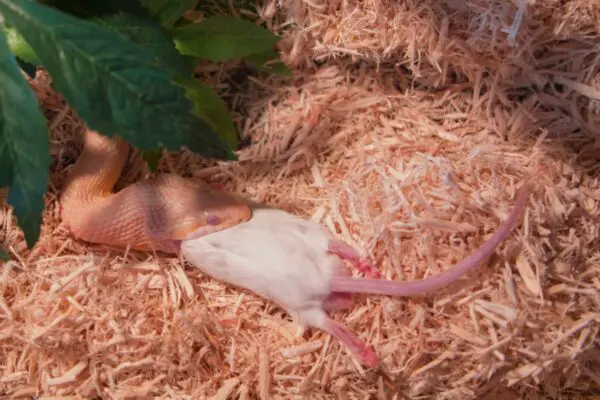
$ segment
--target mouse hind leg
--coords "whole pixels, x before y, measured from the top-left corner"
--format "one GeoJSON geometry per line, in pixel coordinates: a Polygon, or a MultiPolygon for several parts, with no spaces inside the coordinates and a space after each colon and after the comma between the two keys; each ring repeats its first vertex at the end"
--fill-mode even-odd
{"type": "MultiPolygon", "coordinates": [[[[339,257],[339,265],[336,265],[334,274],[338,276],[351,276],[351,274],[344,264],[342,260],[348,261],[356,268],[360,271],[373,278],[380,278],[380,272],[371,264],[361,259],[358,253],[351,247],[345,243],[338,240],[331,239],[329,243],[328,252],[339,257]]],[[[323,302],[323,308],[327,311],[338,311],[350,308],[353,304],[353,296],[351,293],[339,292],[332,292],[323,302]]]]}
{"type": "MultiPolygon", "coordinates": [[[[354,295],[352,293],[342,292],[330,292],[330,294],[322,301],[324,311],[340,311],[352,307],[354,295]]],[[[333,276],[339,276],[350,277],[352,274],[340,258],[335,258],[333,269],[333,276]]]]}
{"type": "Polygon", "coordinates": [[[307,313],[305,311],[302,319],[310,325],[320,329],[335,337],[355,355],[364,364],[370,367],[374,367],[378,365],[379,361],[373,348],[360,339],[354,334],[343,324],[328,317],[323,309],[313,309],[307,313]]]}
{"type": "Polygon", "coordinates": [[[380,271],[370,263],[362,259],[356,250],[349,245],[339,240],[330,239],[328,247],[328,252],[336,255],[342,259],[347,261],[353,265],[359,271],[364,273],[371,278],[380,278],[380,271]]]}
{"type": "Polygon", "coordinates": [[[374,367],[378,365],[379,361],[374,349],[361,340],[344,325],[334,320],[328,318],[326,321],[324,330],[334,336],[358,357],[361,362],[370,367],[374,367]]]}

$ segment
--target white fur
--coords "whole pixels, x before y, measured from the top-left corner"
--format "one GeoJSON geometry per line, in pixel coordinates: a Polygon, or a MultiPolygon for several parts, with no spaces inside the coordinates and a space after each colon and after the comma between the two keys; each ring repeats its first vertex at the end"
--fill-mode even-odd
{"type": "Polygon", "coordinates": [[[189,262],[213,278],[251,291],[278,304],[293,316],[298,323],[321,327],[325,321],[326,315],[323,309],[323,302],[330,293],[329,284],[333,275],[338,273],[343,264],[338,257],[327,252],[330,235],[321,225],[298,217],[281,210],[268,208],[255,208],[252,217],[249,221],[227,229],[198,238],[183,241],[181,247],[182,254],[189,262]]]}

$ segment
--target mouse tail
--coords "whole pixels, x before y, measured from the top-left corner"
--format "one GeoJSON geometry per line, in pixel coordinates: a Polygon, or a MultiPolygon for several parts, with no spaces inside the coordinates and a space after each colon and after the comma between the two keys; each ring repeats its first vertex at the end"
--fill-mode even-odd
{"type": "Polygon", "coordinates": [[[411,296],[429,293],[445,287],[455,282],[463,275],[477,266],[493,253],[497,246],[508,237],[517,224],[524,211],[529,195],[529,186],[526,180],[518,190],[516,203],[507,220],[499,227],[494,235],[471,255],[447,271],[438,275],[423,280],[407,282],[401,282],[386,280],[334,276],[329,287],[332,292],[361,293],[396,296],[411,296]]]}

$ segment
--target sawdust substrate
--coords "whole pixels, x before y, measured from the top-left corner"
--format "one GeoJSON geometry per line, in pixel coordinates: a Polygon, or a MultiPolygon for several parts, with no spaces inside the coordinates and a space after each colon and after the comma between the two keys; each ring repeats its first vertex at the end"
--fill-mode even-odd
{"type": "MultiPolygon", "coordinates": [[[[51,125],[52,178],[40,243],[29,252],[9,208],[2,207],[0,240],[11,256],[0,272],[0,397],[5,398],[58,398],[282,399],[286,398],[343,399],[595,398],[600,391],[600,244],[598,237],[600,210],[600,6],[597,0],[517,2],[488,0],[458,1],[308,1],[268,2],[257,12],[270,28],[283,34],[282,56],[295,72],[294,80],[252,75],[238,80],[239,64],[203,66],[198,72],[228,100],[240,130],[252,144],[239,152],[239,163],[212,163],[188,152],[163,155],[159,169],[225,185],[226,189],[323,223],[373,261],[387,279],[410,280],[438,274],[468,255],[494,231],[513,206],[515,189],[526,176],[532,181],[529,205],[520,225],[490,260],[452,287],[425,298],[357,297],[354,308],[334,315],[375,348],[383,364],[377,369],[365,369],[343,346],[319,330],[301,331],[278,307],[251,294],[215,281],[176,259],[91,245],[74,239],[60,223],[57,194],[66,171],[79,154],[83,124],[50,87],[45,73],[32,82],[51,125]]],[[[149,174],[134,151],[119,187],[149,174]]]]}

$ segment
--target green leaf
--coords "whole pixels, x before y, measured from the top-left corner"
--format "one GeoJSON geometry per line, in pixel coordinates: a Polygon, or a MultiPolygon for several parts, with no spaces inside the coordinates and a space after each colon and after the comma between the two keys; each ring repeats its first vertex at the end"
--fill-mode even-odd
{"type": "Polygon", "coordinates": [[[9,261],[9,257],[7,253],[4,250],[0,249],[0,260],[5,261],[9,261]]]}
{"type": "Polygon", "coordinates": [[[167,0],[139,0],[142,5],[148,9],[151,15],[157,19],[162,26],[168,27],[172,27],[187,11],[192,10],[198,1],[199,0],[181,0],[177,1],[167,0]]]}
{"type": "Polygon", "coordinates": [[[291,77],[293,75],[292,72],[282,61],[278,60],[278,56],[277,52],[273,49],[258,53],[256,53],[249,56],[245,57],[245,60],[249,62],[259,69],[272,73],[276,75],[287,77],[291,77]]]}
{"type": "Polygon", "coordinates": [[[177,50],[172,40],[167,37],[155,20],[140,17],[130,14],[120,12],[110,16],[99,18],[96,21],[101,25],[110,30],[123,35],[129,40],[139,46],[153,53],[154,57],[154,62],[163,67],[174,71],[183,75],[191,75],[191,71],[185,59],[177,50]]]}
{"type": "Polygon", "coordinates": [[[0,186],[9,186],[7,201],[13,208],[17,221],[23,232],[28,246],[33,247],[39,238],[42,215],[44,208],[44,197],[48,184],[50,163],[47,122],[35,95],[23,76],[14,56],[10,51],[4,32],[0,30],[0,102],[0,186]]]}
{"type": "Polygon", "coordinates": [[[256,13],[256,2],[253,0],[212,0],[210,1],[199,1],[195,8],[196,11],[200,11],[207,17],[230,13],[231,8],[235,9],[240,18],[251,21],[252,17],[243,12],[244,10],[250,13],[256,13]]]}
{"type": "Polygon", "coordinates": [[[134,44],[121,35],[106,29],[93,22],[76,18],[31,0],[0,0],[0,10],[7,22],[19,32],[30,45],[53,78],[53,85],[85,121],[90,128],[109,136],[119,134],[133,145],[142,149],[154,149],[160,147],[175,150],[184,145],[207,156],[227,157],[225,144],[208,125],[192,114],[192,105],[182,89],[173,84],[173,72],[154,63],[152,52],[134,44]]]}
{"type": "MultiPolygon", "coordinates": [[[[221,98],[209,87],[192,78],[186,60],[176,49],[173,42],[168,39],[156,23],[127,14],[120,13],[98,20],[101,24],[126,36],[133,42],[142,46],[153,52],[155,56],[155,62],[178,73],[176,79],[177,83],[186,89],[186,97],[192,101],[194,114],[206,121],[224,140],[232,151],[237,148],[237,132],[228,112],[228,108],[221,98]]],[[[160,155],[160,150],[158,154],[154,151],[143,152],[143,156],[151,169],[155,171],[160,155]]]]}
{"type": "Polygon", "coordinates": [[[214,16],[199,22],[172,29],[171,36],[175,42],[178,50],[183,54],[214,61],[223,61],[241,58],[273,49],[280,38],[269,31],[251,22],[229,16],[214,16]]]}
{"type": "Polygon", "coordinates": [[[39,2],[79,18],[88,18],[104,16],[114,14],[118,12],[124,12],[141,16],[150,16],[149,12],[140,4],[138,0],[105,0],[101,1],[95,0],[38,0],[39,2]]]}
{"type": "Polygon", "coordinates": [[[157,171],[159,162],[162,154],[162,149],[157,149],[155,150],[145,150],[141,152],[143,160],[144,159],[145,160],[149,167],[152,172],[153,172],[157,171]]]}
{"type": "Polygon", "coordinates": [[[212,126],[228,144],[230,149],[237,149],[238,145],[238,135],[233,121],[230,116],[228,107],[225,103],[212,88],[199,80],[193,79],[179,79],[178,82],[186,89],[186,93],[189,99],[193,101],[195,114],[207,120],[212,126]]]}
{"type": "Polygon", "coordinates": [[[15,56],[28,63],[37,66],[41,65],[39,59],[33,50],[20,34],[13,28],[4,25],[4,31],[6,35],[6,39],[11,50],[15,56]]]}

